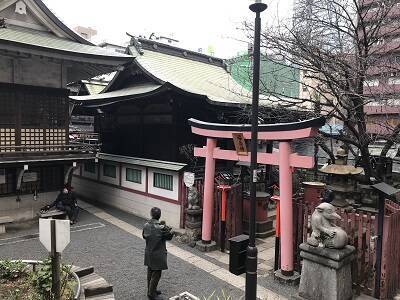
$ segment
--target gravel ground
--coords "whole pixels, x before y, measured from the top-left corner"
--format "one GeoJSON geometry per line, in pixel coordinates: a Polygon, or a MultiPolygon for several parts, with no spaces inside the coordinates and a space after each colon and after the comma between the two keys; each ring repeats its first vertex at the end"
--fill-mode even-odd
{"type": "MultiPolygon", "coordinates": [[[[71,242],[62,254],[64,262],[80,266],[94,266],[96,272],[102,276],[114,286],[116,299],[148,299],[145,295],[146,287],[146,269],[143,265],[144,241],[82,210],[79,223],[71,228],[71,242]]],[[[169,270],[164,273],[159,287],[164,293],[165,298],[176,295],[184,291],[188,291],[195,295],[202,296],[208,295],[215,291],[223,290],[231,294],[234,299],[239,299],[244,295],[242,291],[196,267],[176,257],[169,255],[169,270]]],[[[10,230],[8,234],[0,238],[0,259],[8,258],[13,259],[44,259],[47,255],[46,251],[34,234],[38,232],[37,222],[23,228],[10,230]]],[[[119,211],[106,209],[110,213],[131,224],[140,227],[144,224],[144,220],[119,211]]]]}
{"type": "MultiPolygon", "coordinates": [[[[296,286],[290,286],[281,284],[274,279],[272,270],[268,275],[258,279],[258,284],[276,293],[284,296],[289,298],[297,293],[298,287],[296,286]]],[[[102,209],[115,217],[136,227],[141,228],[146,221],[142,218],[138,217],[126,212],[119,210],[119,209],[102,204],[97,203],[96,206],[102,209]]],[[[201,252],[194,248],[190,247],[186,244],[182,244],[174,240],[173,239],[172,243],[198,256],[208,260],[213,263],[222,267],[226,267],[226,265],[216,260],[205,255],[201,252]]]]}

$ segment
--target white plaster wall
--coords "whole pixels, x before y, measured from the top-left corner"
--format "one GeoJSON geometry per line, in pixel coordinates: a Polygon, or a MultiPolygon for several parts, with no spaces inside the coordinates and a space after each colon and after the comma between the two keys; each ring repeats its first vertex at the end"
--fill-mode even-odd
{"type": "Polygon", "coordinates": [[[74,191],[78,194],[93,200],[110,205],[143,218],[149,219],[150,209],[155,206],[159,207],[161,209],[162,213],[161,219],[166,221],[168,225],[179,229],[181,216],[180,209],[180,205],[178,204],[171,203],[145,196],[126,191],[98,183],[74,176],[73,181],[74,191]]]}
{"type": "Polygon", "coordinates": [[[39,193],[36,202],[33,198],[33,194],[23,195],[20,196],[21,200],[20,202],[16,202],[16,195],[4,197],[0,197],[0,216],[9,216],[17,222],[29,220],[33,219],[37,217],[39,212],[42,207],[53,202],[57,198],[59,191],[51,192],[39,193]]]}
{"type": "MultiPolygon", "coordinates": [[[[107,164],[112,165],[114,165],[116,168],[116,178],[114,178],[106,176],[103,175],[103,169],[104,163],[100,163],[100,181],[101,181],[112,184],[117,185],[119,185],[119,175],[120,177],[119,165],[111,162],[107,162],[107,164]]],[[[97,167],[96,168],[97,170],[97,167]]]]}
{"type": "Polygon", "coordinates": [[[143,192],[146,192],[146,168],[144,167],[132,165],[122,165],[121,177],[121,185],[124,187],[132,189],[143,192]],[[129,168],[141,170],[141,184],[132,182],[126,180],[126,169],[129,168]]]}
{"type": "Polygon", "coordinates": [[[148,193],[167,198],[178,201],[179,189],[179,176],[178,172],[156,169],[149,168],[148,171],[148,193]],[[154,186],[154,173],[159,173],[163,174],[172,175],[173,177],[173,189],[172,191],[155,187],[154,186]]]}

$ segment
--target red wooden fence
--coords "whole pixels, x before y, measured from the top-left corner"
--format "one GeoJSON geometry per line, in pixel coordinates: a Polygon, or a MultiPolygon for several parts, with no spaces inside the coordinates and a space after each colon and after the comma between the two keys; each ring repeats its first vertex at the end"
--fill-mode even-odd
{"type": "MultiPolygon", "coordinates": [[[[378,228],[376,215],[371,213],[361,213],[354,211],[346,211],[343,209],[336,209],[342,218],[338,223],[347,233],[349,237],[349,244],[355,246],[356,250],[356,257],[352,265],[352,272],[353,286],[358,294],[363,293],[372,296],[374,295],[375,281],[376,247],[376,239],[378,228]]],[[[389,299],[393,297],[400,286],[400,206],[386,199],[385,210],[382,263],[381,299],[389,299]]],[[[304,202],[303,198],[296,198],[294,202],[294,257],[295,269],[300,272],[301,268],[299,245],[307,240],[311,233],[310,223],[310,219],[315,207],[304,202]]]]}
{"type": "Polygon", "coordinates": [[[393,298],[400,286],[400,214],[400,206],[392,201],[387,201],[385,207],[385,213],[383,233],[383,243],[381,277],[381,298],[387,299],[389,298],[393,298]]]}
{"type": "MultiPolygon", "coordinates": [[[[240,184],[231,185],[231,189],[227,192],[226,213],[226,221],[225,242],[226,248],[229,249],[228,239],[243,233],[243,208],[242,185],[240,184]]],[[[213,234],[213,239],[217,244],[219,247],[221,243],[220,236],[221,227],[220,225],[221,199],[221,191],[215,188],[214,207],[213,234]]]]}

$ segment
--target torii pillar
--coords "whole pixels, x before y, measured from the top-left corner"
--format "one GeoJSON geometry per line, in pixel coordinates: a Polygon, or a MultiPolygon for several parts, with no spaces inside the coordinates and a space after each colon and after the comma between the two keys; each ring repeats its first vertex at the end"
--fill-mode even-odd
{"type": "MultiPolygon", "coordinates": [[[[292,168],[313,168],[314,164],[314,157],[301,156],[291,152],[291,141],[315,136],[320,128],[325,124],[325,118],[322,117],[299,122],[259,125],[258,131],[258,140],[279,141],[279,153],[258,153],[257,160],[258,164],[279,165],[280,197],[281,243],[281,274],[288,277],[292,276],[294,272],[293,259],[293,223],[292,188],[292,168]]],[[[242,133],[245,140],[251,140],[251,125],[236,125],[209,123],[193,119],[189,119],[189,123],[193,133],[199,135],[207,137],[207,143],[205,147],[201,148],[196,147],[193,154],[198,157],[205,157],[205,175],[204,184],[203,207],[202,241],[206,244],[211,243],[213,213],[214,209],[214,191],[215,159],[250,162],[250,154],[244,155],[239,155],[235,150],[224,150],[216,147],[217,138],[232,139],[234,134],[242,133]]]]}

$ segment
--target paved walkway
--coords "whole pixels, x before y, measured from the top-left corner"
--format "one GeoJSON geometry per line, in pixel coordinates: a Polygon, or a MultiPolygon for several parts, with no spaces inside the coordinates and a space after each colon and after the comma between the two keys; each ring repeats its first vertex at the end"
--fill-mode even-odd
{"type": "MultiPolygon", "coordinates": [[[[71,242],[63,254],[64,261],[75,265],[86,266],[93,265],[96,271],[114,286],[116,299],[145,299],[146,281],[145,276],[146,270],[143,264],[144,241],[141,236],[141,230],[144,220],[111,208],[100,209],[89,204],[80,202],[80,206],[87,210],[82,212],[79,223],[71,228],[71,242]]],[[[211,295],[215,290],[218,294],[222,289],[228,294],[232,295],[232,299],[242,299],[245,281],[244,276],[235,276],[227,271],[227,255],[218,255],[217,251],[206,255],[186,246],[173,241],[172,243],[168,243],[170,269],[164,273],[160,286],[165,298],[173,296],[186,291],[201,297],[211,295]]],[[[27,259],[43,259],[47,254],[37,237],[37,222],[15,232],[11,230],[0,238],[0,258],[27,259]]],[[[287,299],[262,285],[263,281],[259,279],[258,294],[261,299],[287,299]]],[[[260,257],[270,258],[270,251],[266,247],[265,252],[260,248],[260,257]]],[[[266,258],[261,264],[267,262],[266,258]]],[[[266,275],[260,273],[260,277],[266,275]]],[[[270,266],[266,265],[266,270],[270,266]]]]}
{"type": "MultiPolygon", "coordinates": [[[[233,286],[243,291],[245,290],[245,277],[241,276],[236,276],[228,271],[228,255],[224,253],[218,252],[207,253],[206,255],[223,263],[226,267],[222,267],[207,260],[201,257],[172,244],[168,243],[167,245],[168,253],[176,257],[185,261],[193,266],[206,272],[210,275],[228,283],[233,286]]],[[[81,203],[81,207],[96,216],[108,222],[133,235],[141,238],[142,234],[142,230],[107,213],[87,203],[81,203]]],[[[262,262],[264,262],[273,258],[274,252],[271,253],[271,248],[264,244],[260,250],[260,254],[262,271],[267,271],[273,269],[268,265],[262,262]]],[[[260,299],[286,299],[286,298],[272,291],[267,289],[259,285],[257,287],[257,294],[260,299]]]]}

